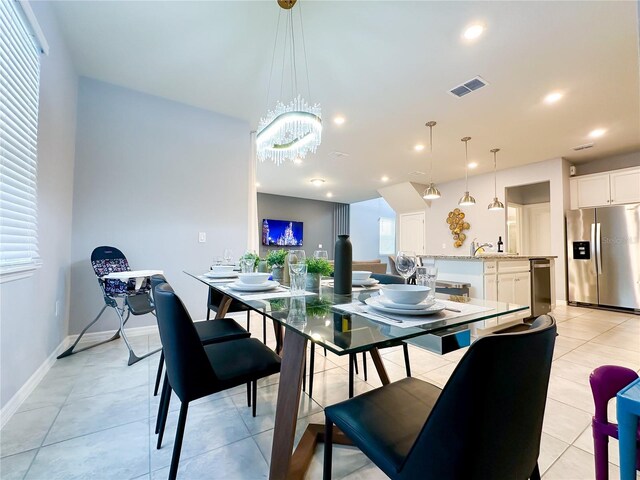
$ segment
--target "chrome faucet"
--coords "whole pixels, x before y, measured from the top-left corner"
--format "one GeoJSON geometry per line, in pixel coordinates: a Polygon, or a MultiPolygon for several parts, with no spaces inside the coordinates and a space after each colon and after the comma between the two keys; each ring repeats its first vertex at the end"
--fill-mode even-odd
{"type": "Polygon", "coordinates": [[[476,246],[475,243],[471,244],[475,246],[475,250],[473,252],[472,256],[476,256],[476,253],[482,248],[486,247],[493,248],[493,244],[491,243],[484,243],[476,246]]]}

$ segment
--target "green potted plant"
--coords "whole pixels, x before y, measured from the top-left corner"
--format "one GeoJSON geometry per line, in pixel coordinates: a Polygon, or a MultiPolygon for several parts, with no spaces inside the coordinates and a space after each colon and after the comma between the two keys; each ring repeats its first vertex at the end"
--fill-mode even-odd
{"type": "Polygon", "coordinates": [[[280,249],[278,250],[273,250],[269,251],[266,258],[267,264],[271,269],[272,275],[273,280],[282,283],[283,279],[283,270],[285,262],[287,255],[287,251],[284,249],[280,249]]]}
{"type": "Polygon", "coordinates": [[[306,288],[309,290],[318,290],[319,288],[320,280],[322,276],[329,276],[334,271],[329,261],[323,258],[306,258],[307,270],[307,275],[306,288]]]}

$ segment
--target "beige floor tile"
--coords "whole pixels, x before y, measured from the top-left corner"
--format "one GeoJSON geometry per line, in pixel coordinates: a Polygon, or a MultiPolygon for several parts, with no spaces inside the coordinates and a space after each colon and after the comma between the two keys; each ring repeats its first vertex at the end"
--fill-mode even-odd
{"type": "Polygon", "coordinates": [[[546,405],[543,427],[543,432],[552,436],[569,444],[573,443],[583,431],[591,423],[591,415],[579,409],[552,399],[548,399],[546,405]]]}
{"type": "MultiPolygon", "coordinates": [[[[592,455],[578,448],[570,446],[563,454],[549,469],[543,477],[544,480],[590,480],[595,478],[594,460],[592,455]]],[[[619,469],[610,463],[609,474],[610,480],[614,480],[619,479],[619,469]]]]}
{"type": "Polygon", "coordinates": [[[598,344],[618,347],[624,349],[640,353],[640,332],[630,332],[616,328],[608,331],[592,339],[591,342],[598,344]]]}
{"type": "Polygon", "coordinates": [[[640,353],[615,347],[588,342],[565,355],[563,359],[595,369],[599,366],[608,364],[624,366],[635,370],[640,368],[640,353]]]}
{"type": "Polygon", "coordinates": [[[542,432],[540,454],[538,460],[539,469],[541,474],[544,474],[549,468],[562,454],[569,446],[569,444],[552,436],[542,432]]]}
{"type": "Polygon", "coordinates": [[[587,383],[579,383],[559,377],[551,375],[549,383],[548,398],[553,399],[582,410],[590,414],[594,412],[594,404],[591,390],[587,383]]]}
{"type": "Polygon", "coordinates": [[[576,364],[566,360],[565,358],[561,358],[553,362],[551,373],[554,376],[573,381],[582,385],[589,385],[589,377],[593,369],[582,365],[576,364]]]}
{"type": "MultiPolygon", "coordinates": [[[[584,431],[578,438],[573,445],[593,455],[594,453],[594,443],[591,424],[584,431]]],[[[618,440],[610,437],[608,445],[608,455],[609,453],[608,461],[614,465],[619,466],[619,447],[618,440]]]]}
{"type": "Polygon", "coordinates": [[[439,387],[440,388],[444,388],[445,384],[446,384],[457,365],[458,364],[450,364],[430,371],[424,374],[419,375],[418,378],[422,379],[439,387]]]}

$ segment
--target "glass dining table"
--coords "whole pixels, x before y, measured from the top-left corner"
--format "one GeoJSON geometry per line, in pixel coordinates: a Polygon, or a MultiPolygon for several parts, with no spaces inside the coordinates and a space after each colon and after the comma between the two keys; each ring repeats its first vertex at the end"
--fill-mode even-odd
{"type": "MultiPolygon", "coordinates": [[[[316,444],[323,439],[325,425],[309,424],[292,456],[307,342],[311,341],[337,355],[346,355],[368,351],[383,385],[390,382],[378,349],[396,345],[405,340],[420,346],[422,338],[452,331],[465,331],[466,327],[485,320],[526,310],[528,306],[487,300],[436,294],[436,301],[444,306],[445,310],[423,317],[390,315],[368,307],[379,291],[379,286],[354,288],[351,295],[339,295],[334,292],[331,282],[322,281],[318,290],[306,292],[302,295],[292,296],[288,287],[283,285],[265,292],[245,292],[234,289],[230,286],[235,279],[213,279],[199,273],[184,271],[190,276],[222,294],[216,318],[223,318],[231,301],[236,300],[271,319],[275,326],[279,353],[282,359],[270,467],[270,479],[302,479],[311,460],[316,444]]],[[[349,443],[339,432],[334,432],[334,443],[349,443]]]]}

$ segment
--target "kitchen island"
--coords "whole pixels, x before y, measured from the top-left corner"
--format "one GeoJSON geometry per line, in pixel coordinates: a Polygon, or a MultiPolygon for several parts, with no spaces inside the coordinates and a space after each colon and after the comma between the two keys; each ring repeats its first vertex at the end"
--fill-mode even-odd
{"type": "MultiPolygon", "coordinates": [[[[553,272],[555,255],[526,255],[495,253],[488,252],[474,256],[466,255],[455,255],[429,254],[419,255],[423,264],[435,264],[438,268],[438,280],[470,283],[469,295],[473,297],[528,305],[532,305],[531,276],[531,269],[532,261],[545,259],[550,261],[550,300],[551,309],[555,308],[555,284],[553,272]]],[[[532,312],[528,310],[508,317],[501,317],[493,323],[513,320],[530,316],[532,312]]]]}

